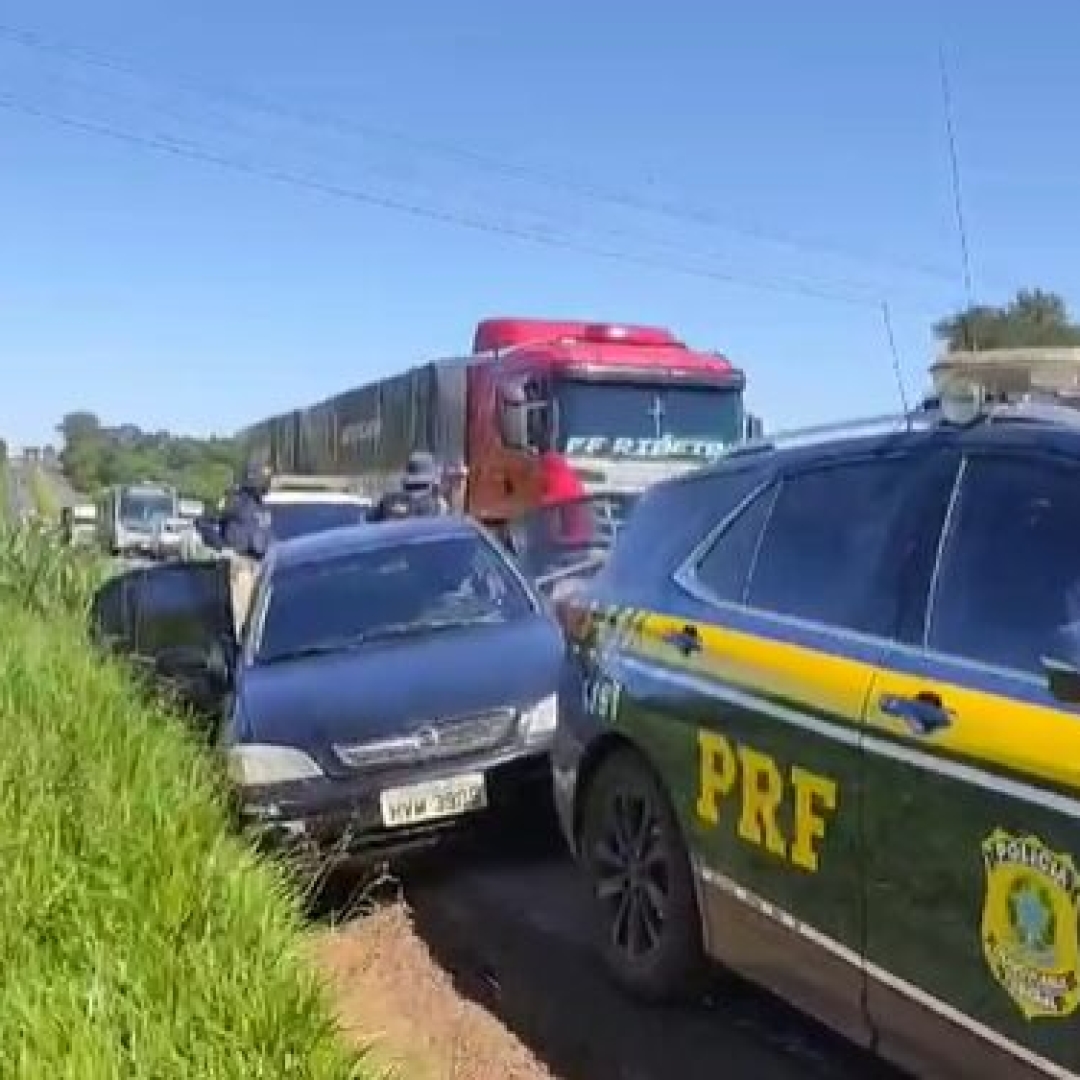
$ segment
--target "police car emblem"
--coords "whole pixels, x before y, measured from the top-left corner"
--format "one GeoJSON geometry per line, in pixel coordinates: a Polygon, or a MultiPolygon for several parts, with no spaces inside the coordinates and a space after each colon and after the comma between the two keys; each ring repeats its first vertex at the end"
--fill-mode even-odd
{"type": "Polygon", "coordinates": [[[1038,1018],[1062,1018],[1072,1015],[1080,1004],[1080,942],[1077,937],[1080,908],[1080,873],[1071,855],[1055,853],[1039,839],[997,829],[981,844],[987,881],[980,931],[984,955],[994,978],[1010,996],[1028,1021],[1038,1018]]]}

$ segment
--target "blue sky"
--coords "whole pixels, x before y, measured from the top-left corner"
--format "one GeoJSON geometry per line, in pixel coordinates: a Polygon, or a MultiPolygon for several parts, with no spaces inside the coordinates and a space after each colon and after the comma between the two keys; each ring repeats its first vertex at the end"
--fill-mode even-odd
{"type": "Polygon", "coordinates": [[[496,0],[295,3],[6,0],[0,13],[0,428],[14,444],[43,441],[64,411],[86,407],[111,420],[196,432],[223,431],[435,356],[466,351],[476,319],[496,313],[604,318],[669,325],[691,343],[724,350],[748,371],[748,399],[770,422],[788,427],[896,405],[880,302],[889,301],[908,385],[921,390],[933,348],[929,324],[964,301],[944,130],[937,49],[948,50],[978,297],[996,302],[1023,284],[1055,288],[1080,305],[1075,194],[1080,183],[1080,150],[1072,136],[1080,85],[1080,8],[1071,0],[1010,4],[764,0],[522,4],[496,0]],[[547,244],[524,243],[506,232],[545,236],[547,244]]]}

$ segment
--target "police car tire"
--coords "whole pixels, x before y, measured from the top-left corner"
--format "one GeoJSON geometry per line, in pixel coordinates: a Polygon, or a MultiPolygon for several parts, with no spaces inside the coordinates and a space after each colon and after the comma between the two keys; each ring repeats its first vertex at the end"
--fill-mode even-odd
{"type": "Polygon", "coordinates": [[[605,966],[617,984],[636,998],[652,1003],[681,1003],[695,996],[701,987],[705,965],[700,914],[688,853],[674,809],[658,778],[642,755],[629,748],[619,750],[602,762],[586,790],[579,836],[579,851],[593,890],[593,903],[597,934],[605,966]],[[668,895],[660,942],[647,957],[635,960],[612,944],[611,917],[596,896],[596,881],[590,853],[604,828],[608,808],[617,792],[632,791],[648,799],[659,829],[659,843],[667,869],[668,895]]]}

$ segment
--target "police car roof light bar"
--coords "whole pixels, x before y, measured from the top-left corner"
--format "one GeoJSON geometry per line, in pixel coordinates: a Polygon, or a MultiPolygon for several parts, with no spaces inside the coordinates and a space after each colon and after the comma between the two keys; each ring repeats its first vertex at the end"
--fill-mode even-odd
{"type": "Polygon", "coordinates": [[[979,423],[1038,423],[1080,428],[1080,397],[1051,391],[1029,392],[1014,396],[991,394],[966,398],[971,414],[964,417],[959,406],[964,399],[963,386],[955,394],[929,394],[917,407],[906,413],[882,414],[781,431],[737,444],[721,456],[723,460],[774,450],[826,442],[833,439],[865,437],[932,428],[936,426],[962,426],[979,423]]]}
{"type": "Polygon", "coordinates": [[[909,413],[883,414],[782,431],[737,444],[724,454],[720,460],[772,450],[824,442],[834,438],[868,436],[903,432],[912,428],[933,426],[934,418],[930,410],[916,409],[909,413]]]}

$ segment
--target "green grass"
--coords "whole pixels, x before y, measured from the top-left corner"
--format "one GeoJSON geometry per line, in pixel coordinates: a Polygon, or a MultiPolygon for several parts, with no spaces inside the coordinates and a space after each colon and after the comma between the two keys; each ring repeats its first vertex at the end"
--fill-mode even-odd
{"type": "Polygon", "coordinates": [[[0,520],[0,603],[11,603],[47,617],[59,612],[85,614],[94,590],[108,572],[108,563],[100,554],[89,548],[75,549],[62,546],[53,530],[40,523],[5,524],[0,520]]]}
{"type": "Polygon", "coordinates": [[[57,549],[42,532],[6,530],[0,537],[0,834],[0,1075],[7,1080],[254,1080],[288,1078],[324,1080],[375,1075],[343,1047],[316,978],[301,958],[302,925],[298,906],[281,872],[259,858],[229,829],[218,768],[165,707],[139,699],[121,666],[97,657],[85,642],[83,613],[99,569],[57,549]]]}

